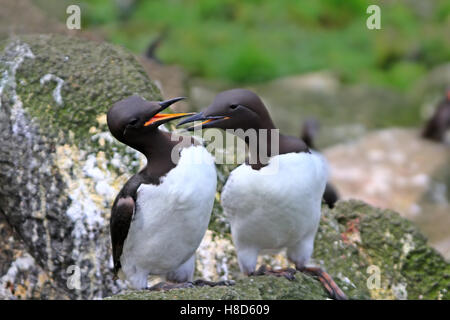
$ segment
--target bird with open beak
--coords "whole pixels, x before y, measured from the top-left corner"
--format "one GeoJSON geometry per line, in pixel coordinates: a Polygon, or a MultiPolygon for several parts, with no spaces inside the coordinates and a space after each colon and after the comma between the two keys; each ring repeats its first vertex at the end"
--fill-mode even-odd
{"type": "Polygon", "coordinates": [[[250,161],[239,166],[232,171],[222,191],[221,202],[226,216],[230,223],[233,242],[236,248],[240,269],[245,275],[266,274],[286,277],[292,279],[296,271],[292,269],[272,270],[263,266],[256,271],[257,256],[267,250],[280,250],[286,247],[288,259],[294,263],[297,270],[317,276],[331,296],[336,299],[346,299],[346,295],[326,272],[319,267],[306,266],[313,252],[315,235],[318,229],[321,213],[321,201],[327,181],[327,167],[322,157],[310,151],[305,142],[297,138],[273,133],[277,131],[267,109],[259,97],[251,91],[242,89],[235,89],[219,93],[209,107],[202,112],[181,121],[179,125],[201,120],[199,125],[191,126],[188,130],[211,128],[229,129],[246,142],[250,153],[250,161]],[[265,130],[266,134],[257,134],[255,146],[250,145],[248,130],[265,130]],[[264,160],[259,151],[264,149],[270,157],[268,162],[264,160]],[[271,145],[278,145],[278,154],[273,154],[271,145]]]}
{"type": "MultiPolygon", "coordinates": [[[[138,96],[131,96],[114,104],[107,113],[108,128],[116,139],[144,154],[147,159],[147,165],[140,171],[129,179],[120,191],[113,204],[110,221],[114,274],[126,279],[133,288],[140,289],[147,288],[147,275],[157,275],[165,277],[170,283],[163,282],[151,288],[156,289],[168,289],[176,287],[191,287],[195,265],[195,253],[207,229],[215,197],[217,180],[214,160],[203,146],[195,144],[190,136],[185,143],[179,143],[183,137],[174,137],[172,133],[160,130],[159,126],[169,121],[184,117],[193,113],[183,113],[165,114],[161,112],[172,104],[184,98],[177,98],[161,102],[147,101],[138,96]],[[203,161],[192,161],[199,156],[203,161]]],[[[199,280],[193,284],[217,284],[199,280]]]]}

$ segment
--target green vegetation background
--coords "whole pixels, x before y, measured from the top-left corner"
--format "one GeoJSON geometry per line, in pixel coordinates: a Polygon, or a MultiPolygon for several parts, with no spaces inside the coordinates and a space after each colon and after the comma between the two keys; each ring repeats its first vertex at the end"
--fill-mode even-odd
{"type": "Polygon", "coordinates": [[[434,65],[450,61],[450,0],[373,1],[357,0],[320,0],[312,1],[290,0],[164,0],[138,1],[130,8],[121,11],[118,1],[104,0],[79,1],[83,14],[83,27],[101,29],[111,42],[123,45],[135,52],[143,52],[151,40],[164,30],[168,30],[168,36],[157,53],[164,62],[181,64],[194,76],[225,79],[235,83],[244,83],[266,81],[280,76],[324,69],[335,71],[345,82],[359,82],[405,89],[434,65]],[[382,31],[371,31],[366,28],[367,10],[368,4],[379,4],[382,14],[382,31]]]}

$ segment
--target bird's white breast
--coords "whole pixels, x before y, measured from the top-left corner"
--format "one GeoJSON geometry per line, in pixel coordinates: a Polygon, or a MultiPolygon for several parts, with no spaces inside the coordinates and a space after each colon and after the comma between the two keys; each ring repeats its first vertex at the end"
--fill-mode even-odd
{"type": "Polygon", "coordinates": [[[164,177],[159,185],[142,184],[137,190],[136,211],[127,236],[121,258],[122,268],[125,273],[133,272],[133,268],[147,271],[151,274],[164,274],[175,269],[192,256],[200,243],[208,226],[215,196],[217,179],[213,157],[201,146],[193,146],[182,150],[178,164],[164,177]]]}
{"type": "Polygon", "coordinates": [[[269,165],[258,170],[254,170],[248,165],[244,164],[235,169],[230,175],[222,193],[222,205],[231,225],[232,233],[234,242],[237,247],[251,246],[260,249],[279,249],[300,241],[312,232],[315,233],[320,219],[321,201],[327,179],[327,164],[321,155],[305,153],[290,153],[276,156],[271,159],[269,165]]]}

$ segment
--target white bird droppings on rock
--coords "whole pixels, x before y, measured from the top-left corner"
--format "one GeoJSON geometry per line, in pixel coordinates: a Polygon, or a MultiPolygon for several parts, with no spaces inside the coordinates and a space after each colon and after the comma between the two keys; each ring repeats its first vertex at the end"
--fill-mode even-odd
{"type": "Polygon", "coordinates": [[[406,300],[408,296],[407,289],[406,291],[407,284],[405,283],[400,283],[392,285],[392,291],[395,297],[400,300],[406,300]]]}
{"type": "Polygon", "coordinates": [[[41,86],[50,81],[54,80],[57,84],[52,94],[53,98],[57,104],[59,106],[63,105],[63,101],[61,93],[61,90],[64,83],[64,80],[52,74],[47,74],[42,77],[41,76],[40,82],[41,86]]]}
{"type": "MultiPolygon", "coordinates": [[[[6,68],[3,72],[0,81],[0,97],[5,89],[6,87],[11,87],[12,99],[15,105],[17,101],[22,106],[20,99],[16,91],[16,74],[17,70],[26,58],[34,59],[35,57],[28,44],[20,42],[19,40],[11,42],[5,49],[3,53],[0,57],[0,64],[6,68]]],[[[1,106],[1,99],[0,101],[0,108],[1,106]]]]}
{"type": "Polygon", "coordinates": [[[10,267],[7,271],[0,279],[0,295],[7,297],[11,299],[13,296],[10,291],[6,288],[9,284],[14,283],[16,278],[17,274],[22,271],[26,271],[31,268],[35,265],[35,261],[32,256],[25,252],[24,254],[11,263],[10,267]]]}

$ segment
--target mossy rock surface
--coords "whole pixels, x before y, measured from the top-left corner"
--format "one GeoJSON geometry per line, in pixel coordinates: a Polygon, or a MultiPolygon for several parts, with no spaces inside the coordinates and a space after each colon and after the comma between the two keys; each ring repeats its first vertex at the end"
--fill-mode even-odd
{"type": "Polygon", "coordinates": [[[98,127],[98,117],[104,115],[114,102],[133,94],[138,94],[147,100],[160,100],[161,96],[156,86],[149,80],[147,75],[134,56],[123,48],[100,42],[92,42],[73,37],[51,35],[39,35],[35,36],[22,36],[17,39],[18,43],[28,44],[34,58],[25,58],[17,71],[16,79],[19,83],[17,87],[17,94],[25,100],[24,108],[29,114],[31,118],[38,120],[42,128],[47,130],[46,134],[57,134],[61,132],[72,135],[75,143],[90,144],[92,133],[88,130],[93,126],[98,127]],[[62,79],[63,83],[60,89],[61,103],[55,100],[55,91],[59,82],[56,78],[62,79]],[[54,75],[49,80],[45,80],[45,75],[54,75]]]}
{"type": "Polygon", "coordinates": [[[109,227],[110,207],[115,196],[127,178],[142,166],[142,157],[135,151],[116,142],[109,133],[106,122],[106,112],[114,102],[136,93],[149,100],[161,100],[160,93],[131,53],[122,48],[108,44],[59,35],[26,35],[9,38],[0,43],[0,138],[2,142],[0,149],[0,206],[6,222],[13,228],[15,239],[11,246],[12,258],[5,262],[18,270],[13,276],[4,278],[13,283],[2,287],[6,288],[5,295],[40,298],[35,289],[50,285],[56,293],[50,296],[43,294],[42,298],[99,298],[118,291],[122,284],[112,281],[109,227]],[[70,283],[75,270],[80,276],[80,290],[70,283]],[[39,265],[43,274],[36,274],[34,264],[39,265]],[[15,248],[27,248],[28,252],[18,253],[15,248]]]}
{"type": "Polygon", "coordinates": [[[246,279],[240,279],[236,281],[235,285],[229,286],[219,286],[212,288],[208,286],[184,289],[175,289],[164,291],[128,291],[106,299],[111,300],[153,300],[168,299],[172,300],[176,299],[195,300],[243,300],[247,299],[254,300],[285,299],[296,300],[303,299],[318,300],[327,299],[327,294],[319,282],[306,275],[298,274],[295,280],[290,281],[282,277],[281,278],[269,276],[257,276],[246,279]]]}
{"type": "Polygon", "coordinates": [[[349,280],[346,291],[350,296],[357,291],[368,292],[372,298],[379,299],[450,299],[450,264],[435,250],[428,245],[426,239],[414,224],[393,211],[375,208],[363,202],[362,201],[340,201],[335,209],[331,210],[324,208],[322,220],[316,240],[316,246],[314,254],[315,260],[319,262],[333,275],[339,279],[349,280]],[[379,270],[380,287],[376,289],[373,274],[379,270]],[[368,289],[368,280],[372,287],[368,289]]]}
{"type": "MultiPolygon", "coordinates": [[[[413,224],[393,211],[377,209],[360,201],[351,200],[338,202],[337,207],[332,210],[324,207],[321,222],[315,243],[314,260],[316,264],[326,269],[350,299],[450,299],[450,266],[439,253],[427,245],[425,238],[413,224]],[[379,284],[376,277],[377,271],[379,275],[379,284]]],[[[234,286],[224,287],[207,287],[161,291],[127,291],[107,299],[286,299],[328,299],[327,295],[318,279],[297,272],[295,281],[269,276],[259,276],[247,278],[239,277],[234,286]]]]}

